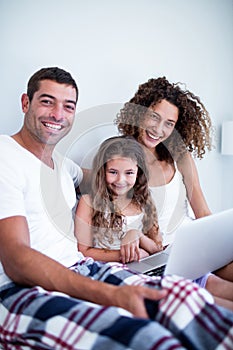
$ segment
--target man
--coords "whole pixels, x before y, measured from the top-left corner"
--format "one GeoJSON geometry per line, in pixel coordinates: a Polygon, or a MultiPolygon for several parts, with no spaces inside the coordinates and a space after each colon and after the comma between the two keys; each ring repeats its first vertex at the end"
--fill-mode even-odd
{"type": "Polygon", "coordinates": [[[0,135],[1,154],[0,159],[0,190],[1,194],[0,213],[0,342],[8,348],[17,349],[25,347],[40,349],[139,349],[165,348],[214,349],[220,346],[225,349],[232,347],[232,331],[233,315],[229,310],[221,309],[214,305],[212,297],[205,291],[196,285],[177,277],[166,277],[161,280],[135,274],[118,263],[104,264],[82,256],[78,251],[73,235],[72,209],[75,204],[75,188],[82,179],[82,170],[68,159],[62,159],[54,150],[58,141],[68,133],[72,126],[78,97],[78,90],[75,82],[69,73],[60,68],[42,68],[32,76],[28,83],[27,94],[22,95],[22,109],[25,115],[22,129],[13,136],[0,135]],[[148,319],[148,312],[155,320],[148,319]]]}

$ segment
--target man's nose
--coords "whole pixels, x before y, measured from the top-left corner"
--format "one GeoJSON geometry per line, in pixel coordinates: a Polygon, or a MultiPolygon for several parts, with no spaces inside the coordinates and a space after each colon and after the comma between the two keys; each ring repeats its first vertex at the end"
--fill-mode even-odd
{"type": "Polygon", "coordinates": [[[63,106],[62,106],[58,104],[57,104],[53,106],[50,112],[50,117],[52,117],[57,120],[60,120],[64,118],[64,111],[63,106]]]}

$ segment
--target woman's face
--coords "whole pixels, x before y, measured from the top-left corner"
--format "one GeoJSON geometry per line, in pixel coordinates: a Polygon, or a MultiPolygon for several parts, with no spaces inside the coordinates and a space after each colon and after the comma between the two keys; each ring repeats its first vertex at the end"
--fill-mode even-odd
{"type": "Polygon", "coordinates": [[[177,107],[164,99],[160,102],[153,106],[149,107],[144,119],[139,137],[139,141],[145,146],[150,149],[154,149],[159,143],[165,140],[170,136],[174,129],[176,123],[178,119],[179,111],[177,107]]]}

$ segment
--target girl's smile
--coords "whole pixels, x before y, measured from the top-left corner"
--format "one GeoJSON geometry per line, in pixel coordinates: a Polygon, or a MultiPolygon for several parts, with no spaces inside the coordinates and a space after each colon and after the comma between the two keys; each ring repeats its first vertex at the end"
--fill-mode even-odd
{"type": "Polygon", "coordinates": [[[118,157],[120,156],[114,156],[111,160],[107,161],[106,166],[105,174],[106,178],[106,182],[108,189],[110,189],[114,195],[118,196],[127,195],[128,191],[132,189],[136,181],[138,168],[136,161],[130,158],[118,157]]]}

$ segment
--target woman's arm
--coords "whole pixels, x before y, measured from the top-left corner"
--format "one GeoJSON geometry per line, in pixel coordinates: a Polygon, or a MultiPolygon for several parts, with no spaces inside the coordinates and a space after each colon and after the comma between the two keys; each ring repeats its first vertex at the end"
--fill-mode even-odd
{"type": "Polygon", "coordinates": [[[186,189],[188,198],[192,209],[196,218],[204,217],[211,214],[211,212],[206,201],[200,185],[199,178],[196,166],[194,160],[189,152],[182,160],[177,163],[178,168],[182,175],[186,189]]]}

